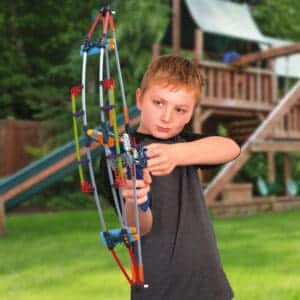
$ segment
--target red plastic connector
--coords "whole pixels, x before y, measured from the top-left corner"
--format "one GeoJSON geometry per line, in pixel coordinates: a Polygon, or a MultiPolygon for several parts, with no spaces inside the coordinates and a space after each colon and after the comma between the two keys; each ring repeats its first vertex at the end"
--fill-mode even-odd
{"type": "Polygon", "coordinates": [[[125,185],[126,183],[126,179],[127,178],[123,177],[120,176],[118,171],[116,169],[115,174],[115,186],[117,187],[121,187],[125,185]]]}
{"type": "Polygon", "coordinates": [[[82,86],[80,85],[72,87],[70,91],[71,95],[72,96],[76,97],[80,94],[82,90],[82,86]]]}
{"type": "Polygon", "coordinates": [[[81,191],[84,193],[89,193],[93,192],[93,188],[91,183],[87,181],[85,181],[81,183],[81,191]]]}
{"type": "Polygon", "coordinates": [[[114,87],[115,86],[115,82],[114,79],[110,78],[108,79],[103,80],[103,85],[104,89],[109,89],[114,87]]]}

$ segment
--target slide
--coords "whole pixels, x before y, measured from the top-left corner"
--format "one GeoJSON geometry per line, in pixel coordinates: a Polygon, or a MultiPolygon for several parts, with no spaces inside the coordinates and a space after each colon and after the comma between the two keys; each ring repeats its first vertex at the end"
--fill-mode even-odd
{"type": "MultiPolygon", "coordinates": [[[[66,176],[76,171],[77,173],[77,164],[74,145],[74,142],[70,142],[65,145],[48,154],[47,156],[31,164],[12,175],[0,181],[0,202],[6,203],[5,204],[6,209],[12,209],[22,202],[30,200],[32,196],[38,193],[44,189],[61,180],[66,176]]],[[[135,126],[138,122],[139,116],[139,112],[136,107],[132,107],[129,111],[131,122],[131,126],[135,126]]],[[[91,146],[92,158],[100,154],[103,148],[94,142],[91,146]]],[[[84,154],[86,150],[83,144],[84,140],[83,136],[80,140],[81,150],[81,154],[84,154]]],[[[122,126],[123,122],[123,116],[119,115],[117,119],[118,126],[122,126]]]]}

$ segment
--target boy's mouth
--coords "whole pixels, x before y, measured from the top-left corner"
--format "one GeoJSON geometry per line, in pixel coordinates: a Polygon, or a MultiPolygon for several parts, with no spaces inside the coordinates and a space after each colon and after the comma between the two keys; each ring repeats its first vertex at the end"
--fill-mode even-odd
{"type": "Polygon", "coordinates": [[[171,129],[168,128],[164,128],[164,127],[157,126],[157,130],[161,132],[167,132],[171,129]]]}

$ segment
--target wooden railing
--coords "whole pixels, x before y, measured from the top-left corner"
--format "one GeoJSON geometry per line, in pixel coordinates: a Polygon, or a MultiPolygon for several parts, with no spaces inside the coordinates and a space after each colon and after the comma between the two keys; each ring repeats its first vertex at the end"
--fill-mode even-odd
{"type": "Polygon", "coordinates": [[[238,103],[250,104],[259,109],[263,109],[270,110],[276,101],[276,96],[277,90],[276,82],[271,71],[264,69],[260,69],[250,68],[241,70],[227,66],[229,65],[214,62],[202,61],[200,67],[206,79],[206,84],[203,95],[204,103],[207,101],[212,102],[219,102],[222,100],[227,100],[235,101],[238,103]]]}
{"type": "Polygon", "coordinates": [[[298,104],[291,108],[291,109],[287,114],[282,117],[278,124],[273,132],[272,137],[274,138],[278,138],[278,139],[282,138],[287,139],[285,138],[294,139],[300,139],[300,100],[299,98],[298,103],[298,104]]]}
{"type": "MultiPolygon", "coordinates": [[[[199,60],[199,66],[203,73],[206,79],[206,85],[203,94],[203,106],[210,105],[217,105],[222,108],[222,104],[226,106],[225,100],[228,106],[239,109],[243,108],[248,109],[253,109],[257,111],[270,111],[278,100],[277,79],[274,73],[271,69],[261,68],[253,68],[251,67],[242,69],[233,67],[223,63],[211,61],[199,60]]],[[[155,44],[152,49],[154,58],[161,54],[167,54],[174,53],[174,49],[164,45],[155,44]]],[[[194,57],[195,61],[195,50],[187,49],[181,49],[180,55],[190,58],[194,57]]]]}

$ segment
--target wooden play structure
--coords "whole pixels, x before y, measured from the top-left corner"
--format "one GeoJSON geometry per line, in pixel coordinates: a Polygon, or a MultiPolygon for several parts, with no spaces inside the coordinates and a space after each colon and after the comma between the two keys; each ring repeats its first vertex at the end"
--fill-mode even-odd
{"type": "Polygon", "coordinates": [[[198,64],[207,81],[201,101],[195,113],[193,126],[195,132],[202,132],[216,134],[218,123],[226,128],[227,134],[241,145],[241,155],[233,162],[229,163],[213,177],[208,173],[203,172],[200,177],[204,183],[206,201],[211,210],[220,215],[246,214],[261,211],[300,208],[300,198],[291,192],[290,184],[292,183],[297,190],[298,183],[292,181],[291,174],[290,153],[300,151],[300,81],[292,80],[294,84],[290,89],[283,89],[279,87],[279,80],[274,67],[274,59],[283,56],[288,56],[300,52],[300,43],[275,48],[269,47],[265,50],[258,50],[240,55],[232,60],[230,64],[206,59],[208,50],[203,41],[207,40],[206,33],[197,25],[194,17],[194,28],[189,27],[193,32],[194,40],[192,49],[181,49],[182,23],[187,24],[187,10],[191,19],[193,15],[192,9],[196,10],[200,2],[206,2],[200,9],[204,9],[213,2],[217,5],[219,0],[214,0],[209,3],[205,0],[197,1],[189,0],[185,1],[173,0],[173,14],[170,35],[170,45],[157,44],[153,46],[153,57],[165,52],[166,47],[169,52],[191,56],[198,64]],[[253,195],[253,185],[249,183],[235,183],[231,181],[234,177],[252,155],[257,152],[265,152],[268,164],[268,182],[275,182],[277,169],[275,169],[274,156],[277,151],[285,153],[284,168],[284,176],[286,184],[285,196],[264,195],[259,197],[253,195]]]}

